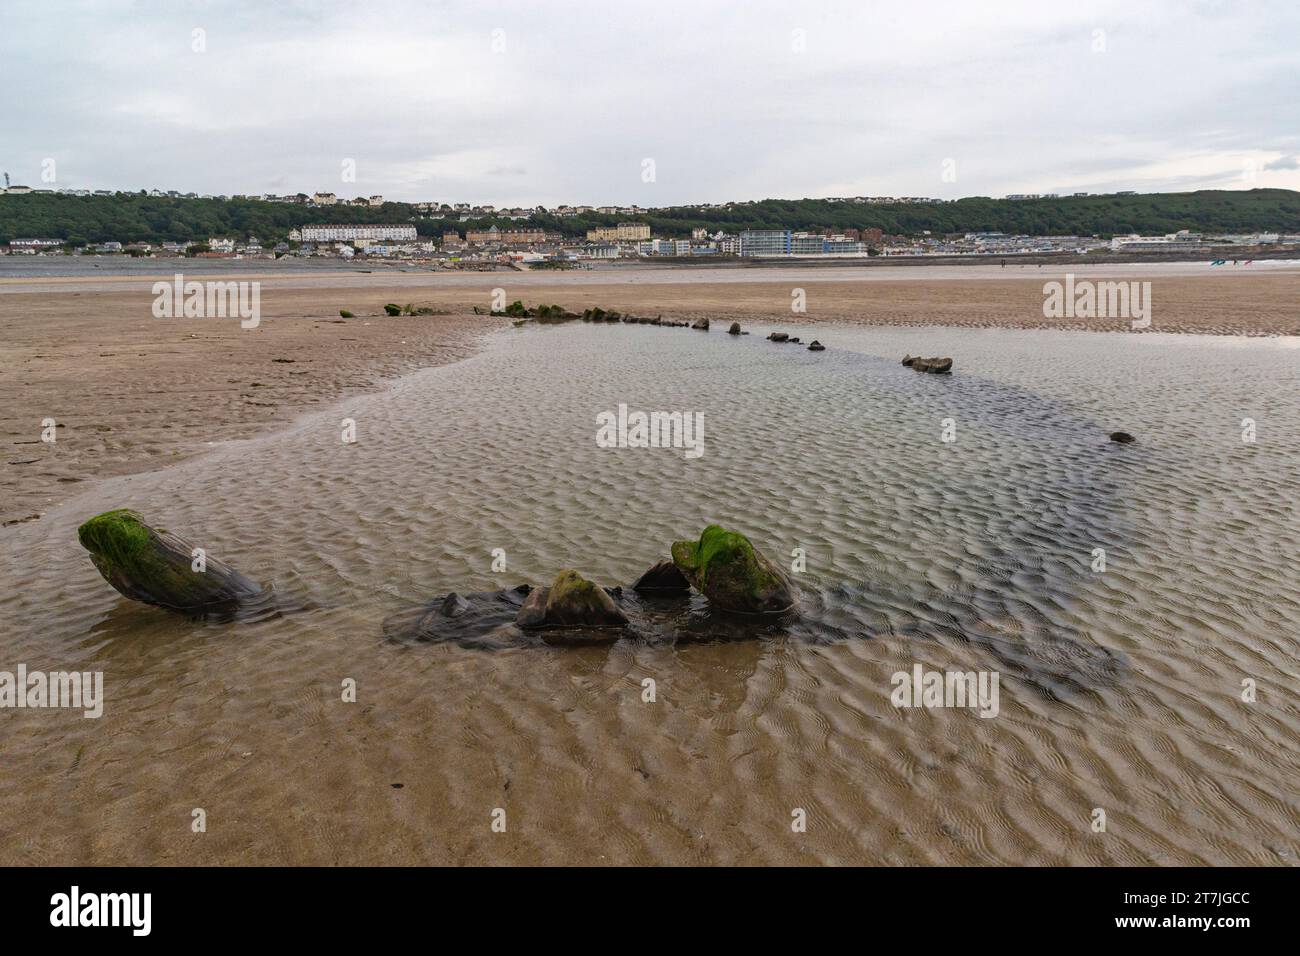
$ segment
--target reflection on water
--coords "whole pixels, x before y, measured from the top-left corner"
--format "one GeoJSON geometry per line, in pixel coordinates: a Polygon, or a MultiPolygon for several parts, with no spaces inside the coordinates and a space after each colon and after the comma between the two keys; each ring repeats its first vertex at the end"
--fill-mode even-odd
{"type": "Polygon", "coordinates": [[[47,814],[56,826],[8,844],[0,862],[542,862],[1295,863],[1298,715],[1293,692],[1300,596],[1295,477],[1300,472],[1294,351],[1276,343],[1216,344],[1192,338],[817,328],[825,353],[748,338],[670,328],[578,325],[508,330],[476,359],[419,374],[268,439],[239,444],[162,473],[105,481],[66,507],[5,537],[3,660],[105,671],[106,715],[100,722],[30,711],[7,714],[9,773],[0,785],[0,831],[47,814]],[[610,646],[558,648],[500,627],[438,644],[410,639],[429,603],[444,595],[547,583],[562,566],[622,586],[713,521],[744,531],[776,562],[801,565],[802,615],[758,624],[711,613],[702,598],[636,600],[639,626],[610,646]],[[264,582],[303,610],[244,623],[192,622],[120,600],[97,576],[72,533],[80,519],[111,506],[132,506],[264,582]],[[996,720],[957,710],[900,711],[890,705],[891,674],[913,666],[1000,672],[1002,704],[996,720]],[[618,408],[704,412],[704,453],[596,446],[596,415],[618,408]],[[953,377],[917,375],[897,361],[916,352],[956,356],[953,377]],[[192,841],[185,826],[194,805],[225,824],[192,841]],[[486,826],[492,808],[507,807],[513,824],[495,839],[486,826]],[[1108,808],[1109,833],[1090,832],[1092,808],[1108,808]],[[789,832],[793,807],[808,810],[808,833],[789,832]],[[1259,422],[1259,442],[1240,441],[1241,418],[1259,422]],[[358,443],[340,441],[340,418],[356,419],[358,443]],[[1242,678],[1262,688],[1254,705],[1240,700],[1242,678]],[[1120,427],[1139,436],[1129,447],[1105,441],[1120,427]],[[339,699],[343,680],[357,682],[356,704],[339,699]]]}

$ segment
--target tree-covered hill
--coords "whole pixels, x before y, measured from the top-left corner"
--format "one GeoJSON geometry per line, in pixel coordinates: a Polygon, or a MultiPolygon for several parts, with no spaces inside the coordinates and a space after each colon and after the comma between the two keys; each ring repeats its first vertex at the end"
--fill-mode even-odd
{"type": "Polygon", "coordinates": [[[742,228],[881,228],[886,234],[916,235],[928,229],[933,235],[984,231],[1031,235],[1098,235],[1106,237],[1131,233],[1162,234],[1184,229],[1200,232],[1300,231],[1300,192],[1276,189],[1260,189],[1245,191],[1206,190],[1197,192],[1091,196],[1028,200],[1014,200],[973,197],[950,202],[874,205],[818,200],[769,200],[727,208],[654,210],[649,218],[654,223],[719,227],[732,231],[742,228]]]}
{"type": "Polygon", "coordinates": [[[139,242],[183,241],[220,237],[245,238],[252,235],[264,241],[284,239],[292,228],[310,223],[410,223],[413,209],[405,203],[388,203],[378,207],[345,206],[313,207],[248,199],[191,199],[152,197],[139,193],[118,193],[111,196],[73,196],[57,194],[0,195],[0,244],[15,238],[58,238],[76,245],[108,241],[139,242]]]}
{"type": "Polygon", "coordinates": [[[590,228],[630,219],[650,223],[656,235],[681,237],[698,227],[735,233],[744,229],[878,228],[891,235],[942,234],[987,231],[1034,235],[1068,234],[1109,236],[1128,233],[1161,234],[1188,228],[1195,232],[1300,232],[1300,191],[1256,189],[1013,200],[973,197],[945,203],[864,204],[826,200],[768,200],[707,207],[673,207],[651,210],[643,215],[590,215],[566,218],[537,213],[528,222],[486,218],[462,222],[457,215],[442,219],[425,218],[409,203],[390,202],[376,207],[347,206],[315,207],[248,199],[194,199],[151,197],[139,192],[80,197],[57,193],[0,196],[0,244],[15,238],[58,238],[76,244],[110,241],[179,241],[220,236],[255,236],[265,242],[283,239],[293,227],[316,223],[414,223],[421,235],[438,236],[446,229],[484,228],[494,223],[504,229],[532,226],[580,237],[590,228]]]}

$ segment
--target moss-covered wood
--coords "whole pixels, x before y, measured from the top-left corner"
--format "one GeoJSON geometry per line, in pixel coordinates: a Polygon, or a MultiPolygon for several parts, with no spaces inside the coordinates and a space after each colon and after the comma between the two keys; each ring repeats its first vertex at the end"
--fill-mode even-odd
{"type": "Polygon", "coordinates": [[[605,590],[571,569],[565,569],[558,574],[550,587],[535,589],[528,595],[515,621],[520,627],[529,628],[621,627],[628,623],[628,619],[605,590]]]}
{"type": "Polygon", "coordinates": [[[748,613],[777,613],[791,609],[796,603],[794,587],[784,573],[753,547],[752,543],[741,533],[727,530],[717,525],[710,525],[704,529],[698,541],[682,540],[674,543],[671,550],[673,562],[693,586],[707,597],[711,603],[723,609],[748,613]]]}
{"type": "Polygon", "coordinates": [[[261,586],[221,561],[204,554],[201,562],[196,561],[194,545],[165,530],[152,528],[135,512],[128,509],[117,509],[97,515],[83,523],[78,530],[79,541],[90,554],[92,562],[108,583],[128,598],[171,610],[191,613],[230,610],[263,593],[261,586]]]}

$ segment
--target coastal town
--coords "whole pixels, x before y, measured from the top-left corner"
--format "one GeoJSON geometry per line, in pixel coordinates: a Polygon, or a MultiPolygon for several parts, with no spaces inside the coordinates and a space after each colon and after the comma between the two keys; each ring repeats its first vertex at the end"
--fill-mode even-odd
{"type": "MultiPolygon", "coordinates": [[[[0,245],[0,255],[175,257],[243,259],[320,259],[413,262],[449,268],[568,268],[634,260],[715,261],[727,259],[843,260],[861,258],[989,257],[1139,253],[1195,255],[1217,251],[1300,249],[1300,234],[1271,232],[1201,233],[1185,229],[1158,235],[1034,235],[992,231],[888,233],[878,227],[806,229],[689,229],[689,235],[655,235],[648,221],[656,211],[636,206],[563,205],[527,208],[429,202],[408,203],[411,223],[302,223],[277,236],[221,233],[174,241],[141,241],[128,236],[97,242],[77,242],[57,236],[15,236],[0,245]],[[618,216],[613,225],[566,229],[563,221],[618,216]],[[541,228],[532,223],[541,218],[562,223],[560,228],[541,228]]],[[[347,199],[329,192],[218,196],[155,190],[139,193],[152,199],[239,201],[295,206],[314,211],[357,208],[382,209],[389,204],[381,194],[347,199]]],[[[17,197],[57,193],[69,197],[114,197],[138,195],[107,190],[39,189],[18,185],[0,189],[1,202],[22,202],[17,197]]],[[[853,206],[940,205],[948,200],[919,197],[856,197],[834,197],[823,202],[853,206]]],[[[682,207],[688,210],[733,212],[753,203],[740,202],[682,207]]],[[[1015,202],[1059,198],[1054,194],[1011,194],[1002,198],[1015,202]]]]}

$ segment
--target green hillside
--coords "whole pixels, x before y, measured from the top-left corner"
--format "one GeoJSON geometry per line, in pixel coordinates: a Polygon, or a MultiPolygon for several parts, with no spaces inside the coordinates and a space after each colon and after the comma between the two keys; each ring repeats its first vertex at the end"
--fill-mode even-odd
{"type": "Polygon", "coordinates": [[[246,199],[190,199],[151,197],[141,193],[80,197],[58,194],[0,195],[0,245],[16,238],[60,238],[77,245],[107,241],[180,241],[214,236],[257,237],[265,242],[285,239],[292,227],[314,223],[414,223],[421,235],[438,236],[445,229],[536,226],[580,237],[589,228],[631,218],[650,223],[656,235],[681,237],[698,227],[735,232],[745,229],[881,228],[886,234],[909,235],[989,231],[1033,235],[1068,234],[1109,236],[1128,233],[1161,234],[1187,229],[1197,232],[1300,232],[1300,191],[1259,189],[1244,191],[1210,191],[1011,200],[974,197],[940,204],[908,203],[876,205],[820,200],[766,200],[707,208],[674,207],[652,210],[642,216],[590,215],[568,219],[538,213],[527,222],[487,218],[470,221],[422,218],[411,204],[392,202],[375,207],[314,207],[246,199]]]}

